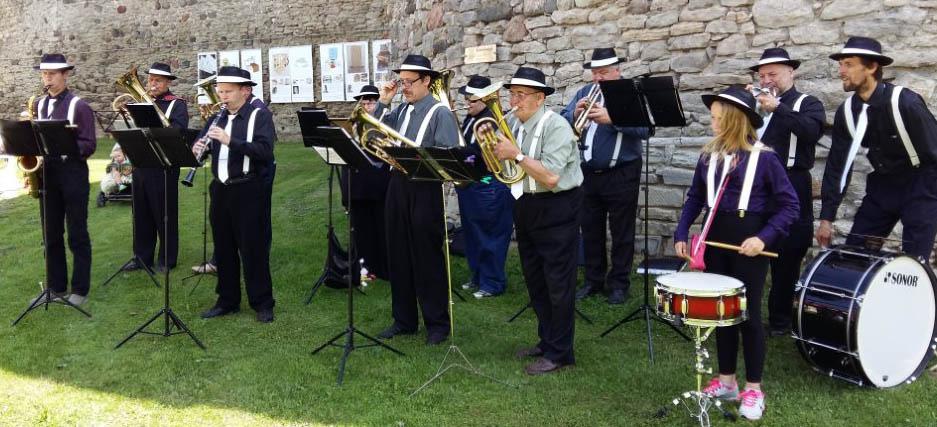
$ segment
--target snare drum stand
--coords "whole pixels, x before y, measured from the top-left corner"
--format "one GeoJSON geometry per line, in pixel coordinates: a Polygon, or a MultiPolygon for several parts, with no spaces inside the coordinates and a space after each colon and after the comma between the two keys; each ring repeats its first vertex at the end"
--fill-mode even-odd
{"type": "MultiPolygon", "coordinates": [[[[728,420],[735,421],[737,417],[722,406],[721,400],[709,396],[702,392],[703,375],[712,375],[712,368],[704,365],[709,356],[708,350],[702,345],[715,329],[715,326],[709,326],[703,334],[702,326],[694,326],[695,332],[694,342],[696,359],[695,367],[697,388],[693,391],[687,391],[672,400],[672,404],[676,407],[683,406],[690,418],[695,419],[699,422],[701,427],[710,427],[709,410],[714,407],[728,420]]],[[[656,415],[657,418],[663,418],[668,414],[670,409],[668,406],[663,406],[656,415]]]]}

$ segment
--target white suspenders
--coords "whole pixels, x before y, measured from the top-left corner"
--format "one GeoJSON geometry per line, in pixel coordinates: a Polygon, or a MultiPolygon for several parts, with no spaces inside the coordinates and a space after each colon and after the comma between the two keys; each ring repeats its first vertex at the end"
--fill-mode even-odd
{"type": "Polygon", "coordinates": [[[904,146],[908,154],[913,167],[917,167],[920,165],[920,161],[908,134],[899,109],[899,97],[903,87],[901,86],[895,86],[891,98],[891,107],[896,128],[904,146]]]}
{"type": "MultiPolygon", "coordinates": [[[[70,101],[67,114],[67,119],[71,125],[75,126],[75,114],[77,101],[81,98],[77,96],[73,96],[70,101]]],[[[48,97],[46,96],[41,99],[38,105],[37,111],[39,119],[43,120],[48,118],[46,112],[46,105],[48,101],[48,97]]]]}
{"type": "MultiPolygon", "coordinates": [[[[547,109],[537,124],[534,131],[533,139],[526,155],[532,158],[536,158],[539,143],[543,133],[543,129],[548,117],[555,113],[547,109]]],[[[528,173],[528,182],[533,193],[537,190],[537,183],[528,173]]],[[[518,122],[521,127],[523,125],[518,122]]]]}
{"type": "Polygon", "coordinates": [[[422,145],[422,141],[425,133],[432,118],[436,110],[443,107],[443,104],[438,102],[432,106],[424,118],[419,129],[415,142],[418,144],[422,145]]]}
{"type": "MultiPolygon", "coordinates": [[[[789,148],[787,161],[786,166],[789,168],[793,167],[795,162],[796,157],[797,137],[793,132],[791,132],[789,148]]],[[[807,96],[806,94],[801,94],[799,98],[796,100],[792,109],[796,112],[800,112],[801,105],[803,101],[807,96]]]]}
{"type": "MultiPolygon", "coordinates": [[[[748,208],[760,153],[765,148],[764,144],[759,141],[754,144],[747,161],[746,170],[739,200],[738,209],[741,217],[748,208]]],[[[722,182],[727,178],[734,155],[727,155],[724,159],[723,170],[720,182],[718,186],[715,185],[715,172],[718,155],[715,153],[711,153],[707,174],[707,201],[710,208],[714,207],[715,201],[715,194],[718,189],[722,187],[722,182]]]]}
{"type": "MultiPolygon", "coordinates": [[[[251,113],[247,126],[246,143],[252,143],[255,128],[256,116],[259,110],[255,108],[251,113]]],[[[243,158],[243,164],[242,171],[245,175],[249,172],[250,164],[250,159],[246,154],[243,158]]]]}
{"type": "Polygon", "coordinates": [[[175,98],[174,100],[171,101],[167,108],[165,112],[165,117],[166,115],[167,119],[171,116],[171,113],[176,102],[175,98]]]}

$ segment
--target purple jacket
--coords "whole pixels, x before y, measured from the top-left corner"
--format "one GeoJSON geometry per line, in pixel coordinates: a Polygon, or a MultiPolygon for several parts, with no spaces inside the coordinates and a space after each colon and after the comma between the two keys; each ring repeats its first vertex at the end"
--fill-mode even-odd
{"type": "MultiPolygon", "coordinates": [[[[74,119],[78,129],[77,136],[77,141],[82,159],[86,159],[92,155],[96,149],[96,128],[92,109],[84,99],[80,99],[76,102],[74,119]]],[[[36,117],[40,117],[38,110],[42,104],[47,110],[41,115],[42,119],[67,120],[69,105],[75,95],[67,88],[55,97],[49,96],[44,103],[37,100],[36,105],[37,113],[36,117]],[[48,114],[50,103],[54,98],[55,101],[51,109],[51,115],[48,114]]]]}
{"type": "MultiPolygon", "coordinates": [[[[767,149],[762,151],[758,159],[747,212],[763,214],[768,218],[766,224],[756,235],[768,246],[787,235],[789,227],[799,217],[799,204],[797,196],[788,178],[779,156],[776,152],[767,149]]],[[[707,175],[709,164],[709,154],[703,154],[697,164],[692,184],[689,190],[674,237],[676,242],[688,240],[689,229],[707,203],[707,175]]],[[[738,155],[737,165],[729,170],[730,180],[719,205],[719,211],[733,213],[737,212],[744,179],[750,153],[744,152],[738,155]]],[[[722,179],[722,160],[716,166],[715,185],[718,186],[722,179]]]]}

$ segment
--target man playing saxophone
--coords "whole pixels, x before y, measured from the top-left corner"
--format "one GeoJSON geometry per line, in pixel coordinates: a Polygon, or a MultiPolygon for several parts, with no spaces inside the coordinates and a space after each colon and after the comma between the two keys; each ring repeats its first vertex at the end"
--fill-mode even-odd
{"type": "Polygon", "coordinates": [[[618,64],[622,61],[612,48],[600,48],[594,50],[591,60],[582,66],[590,70],[593,82],[579,90],[561,114],[576,128],[580,141],[584,194],[581,223],[585,265],[584,284],[577,293],[577,300],[606,291],[608,304],[625,303],[630,285],[630,276],[634,255],[634,245],[641,166],[641,141],[649,136],[648,128],[619,127],[612,125],[599,85],[601,81],[622,79],[618,64]],[[606,223],[611,233],[611,269],[606,252],[606,223]]]}
{"type": "MultiPolygon", "coordinates": [[[[427,182],[411,181],[402,171],[393,170],[388,187],[385,206],[389,276],[391,281],[393,323],[377,336],[385,339],[400,335],[416,334],[418,326],[418,306],[422,313],[427,333],[427,345],[439,344],[448,338],[450,331],[446,266],[443,250],[445,229],[442,190],[440,182],[427,182]]],[[[388,109],[395,94],[401,86],[405,102],[384,116],[382,122],[410,141],[395,141],[406,144],[412,143],[425,147],[450,147],[458,145],[459,129],[455,117],[449,110],[449,106],[436,101],[429,90],[431,82],[441,73],[432,69],[429,59],[420,55],[408,55],[399,69],[393,70],[400,78],[381,87],[379,103],[372,116],[379,117],[388,109]]]]}
{"type": "Polygon", "coordinates": [[[90,186],[87,160],[96,150],[95,126],[92,108],[68,89],[67,82],[69,71],[75,67],[67,63],[65,55],[57,54],[43,54],[39,65],[34,68],[40,71],[43,85],[48,87],[48,94],[38,100],[33,116],[40,120],[65,120],[77,128],[78,156],[47,156],[43,158],[45,180],[43,184],[45,195],[40,201],[40,208],[46,221],[45,243],[47,247],[48,265],[48,286],[57,298],[67,298],[73,305],[80,305],[86,302],[90,286],[92,251],[87,226],[88,205],[90,186]],[[64,234],[67,227],[68,245],[73,256],[71,284],[71,294],[67,295],[68,273],[66,260],[64,234]]]}

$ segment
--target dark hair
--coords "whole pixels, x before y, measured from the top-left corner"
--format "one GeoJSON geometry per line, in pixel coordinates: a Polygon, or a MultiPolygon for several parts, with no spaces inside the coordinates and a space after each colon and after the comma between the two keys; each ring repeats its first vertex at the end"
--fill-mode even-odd
{"type": "Polygon", "coordinates": [[[876,69],[873,76],[877,81],[882,81],[883,77],[883,67],[879,62],[874,59],[867,57],[859,56],[860,62],[867,68],[872,68],[873,64],[876,66],[876,69]]]}

